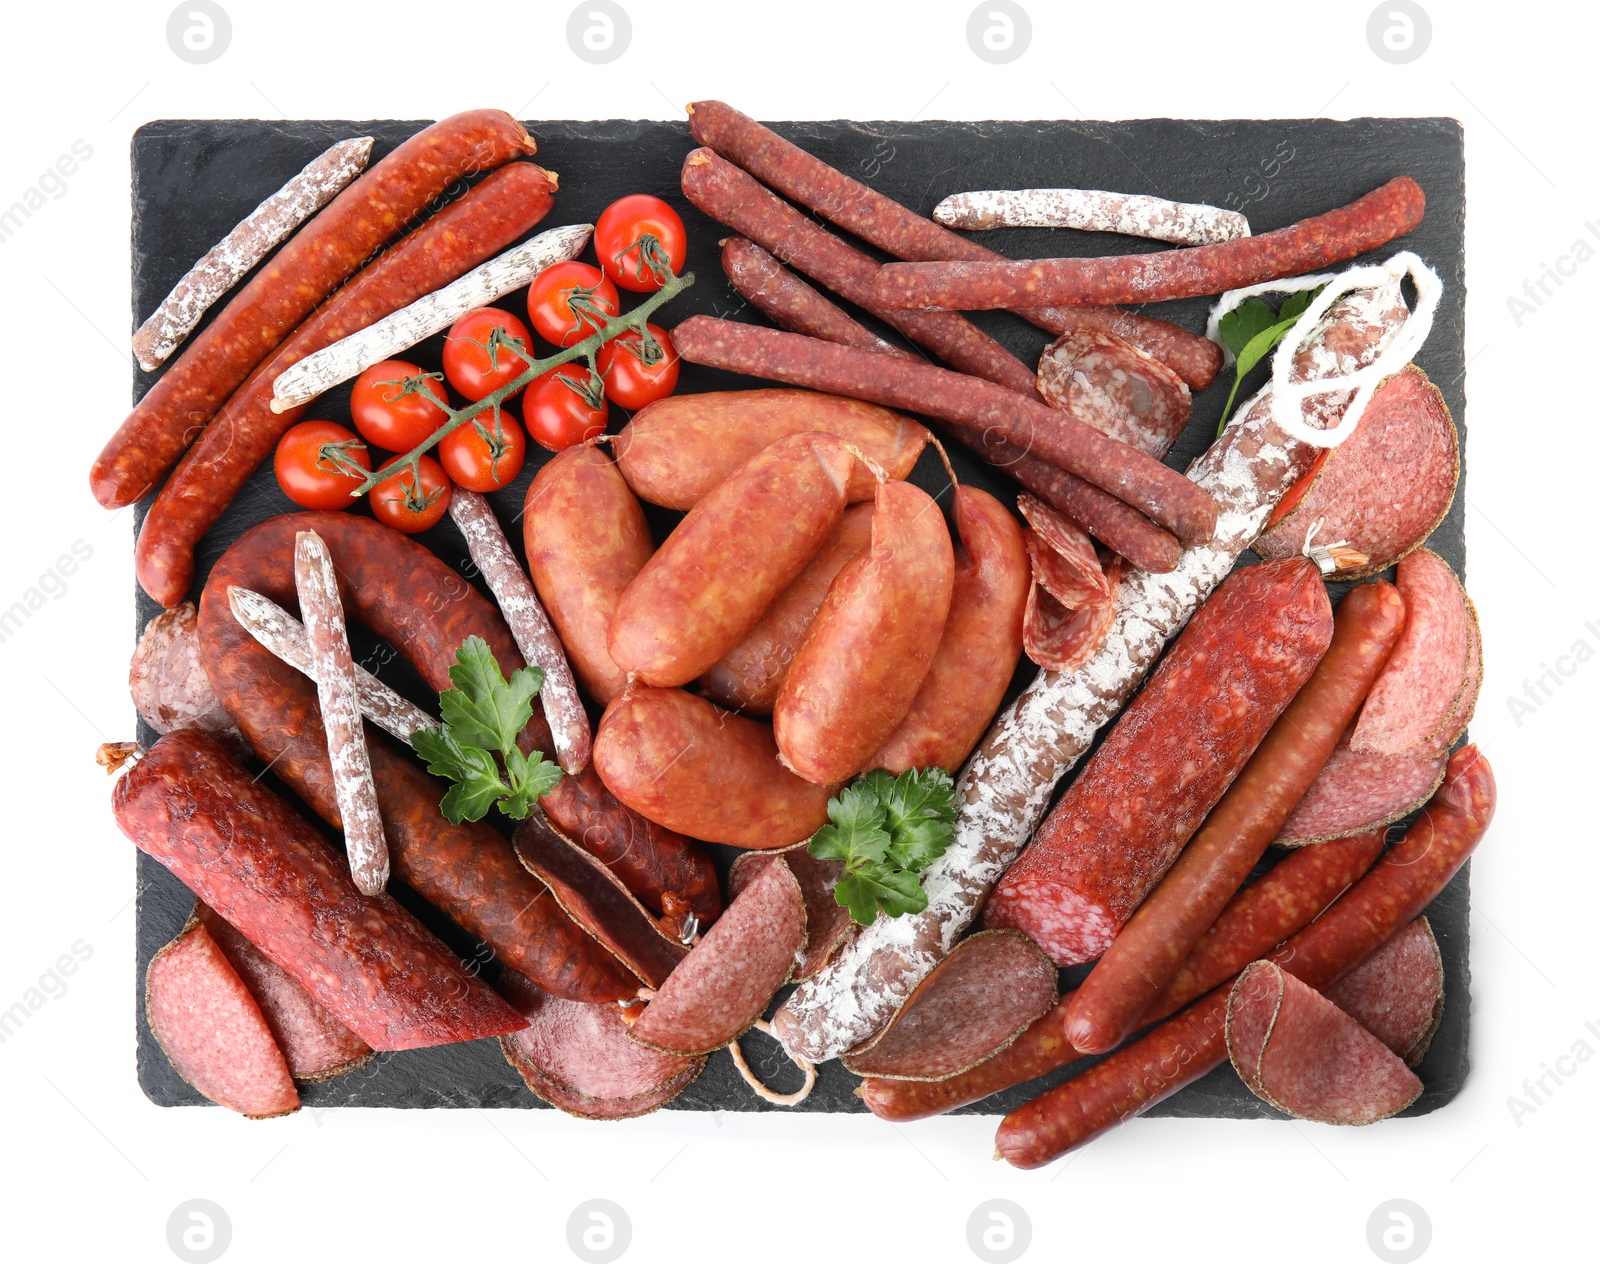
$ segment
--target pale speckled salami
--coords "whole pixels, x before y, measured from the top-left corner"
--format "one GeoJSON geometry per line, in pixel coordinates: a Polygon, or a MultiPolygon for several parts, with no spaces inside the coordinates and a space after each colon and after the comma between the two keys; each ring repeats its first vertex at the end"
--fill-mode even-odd
{"type": "Polygon", "coordinates": [[[1426,917],[1419,917],[1370,957],[1325,990],[1327,998],[1355,1019],[1412,1068],[1420,1064],[1442,1019],[1444,1003],[1444,975],[1439,947],[1426,917]]]}
{"type": "Polygon", "coordinates": [[[753,1025],[790,972],[806,943],[806,910],[801,887],[782,858],[772,860],[739,895],[662,986],[630,1029],[630,1037],[652,1048],[689,1057],[706,1054],[732,1041],[753,1025]]]}
{"type": "Polygon", "coordinates": [[[1079,329],[1069,331],[1043,352],[1038,367],[1038,392],[1046,403],[1159,460],[1165,456],[1188,422],[1192,403],[1189,387],[1173,370],[1123,339],[1102,331],[1079,329]]]}
{"type": "MultiPolygon", "coordinates": [[[[1309,465],[1314,453],[1286,437],[1271,419],[1271,396],[1264,390],[1242,409],[1238,419],[1187,474],[1216,500],[1220,516],[1211,543],[1184,551],[1176,569],[1166,573],[1132,571],[1119,587],[1111,632],[1090,662],[1070,673],[1042,673],[1000,717],[963,771],[957,786],[958,811],[954,843],[923,877],[930,904],[922,914],[877,921],[837,954],[821,974],[801,985],[775,1016],[774,1028],[791,1052],[818,1062],[863,1042],[887,1022],[907,995],[960,938],[990,890],[1032,833],[1058,781],[1090,747],[1097,730],[1120,710],[1164,646],[1257,535],[1276,502],[1309,465]]],[[[1351,294],[1333,306],[1294,357],[1293,380],[1314,380],[1347,374],[1373,361],[1396,334],[1407,316],[1398,282],[1351,294]]],[[[1349,398],[1342,393],[1313,396],[1302,408],[1308,425],[1325,428],[1336,422],[1349,398]]]]}
{"type": "Polygon", "coordinates": [[[1251,235],[1245,215],[1205,204],[1183,203],[1153,196],[1068,188],[1036,188],[1020,190],[987,190],[964,192],[947,196],[934,208],[933,219],[951,229],[978,230],[1012,227],[1050,227],[1114,233],[1191,246],[1211,244],[1251,235]]]}
{"type": "Polygon", "coordinates": [[[219,701],[200,662],[196,608],[193,602],[185,602],[153,618],[146,626],[130,662],[129,689],[137,710],[149,725],[162,735],[179,728],[194,727],[212,735],[237,754],[249,753],[243,737],[219,701]]]}
{"type": "Polygon", "coordinates": [[[1362,1125],[1388,1118],[1412,1103],[1422,1092],[1422,1082],[1376,1037],[1327,998],[1274,963],[1262,960],[1245,969],[1232,989],[1227,1004],[1226,1038],[1229,1057],[1249,1088],[1264,1101],[1300,1119],[1339,1124],[1362,1125]]]}
{"type": "Polygon", "coordinates": [[[1037,945],[1018,931],[983,931],[962,941],[914,990],[891,1022],[874,1039],[842,1056],[843,1065],[854,1074],[889,1079],[938,1081],[963,1073],[1006,1048],[1057,1001],[1056,969],[1037,945]]]}
{"type": "Polygon", "coordinates": [[[1018,508],[1032,530],[1025,536],[1036,583],[1040,583],[1063,605],[1070,609],[1100,604],[1110,600],[1113,590],[1089,535],[1062,514],[1036,498],[1024,493],[1018,497],[1018,508]]]}
{"type": "Polygon", "coordinates": [[[1121,582],[1123,559],[1114,557],[1106,568],[1105,577],[1110,590],[1107,595],[1073,609],[1063,605],[1042,581],[1036,567],[1036,581],[1029,590],[1023,621],[1023,645],[1029,659],[1046,670],[1059,673],[1071,673],[1091,662],[1103,646],[1115,625],[1117,613],[1115,594],[1121,582]]]}
{"type": "Polygon", "coordinates": [[[146,970],[146,1016],[159,1045],[181,1077],[208,1099],[252,1118],[272,1118],[299,1110],[300,1101],[290,1070],[253,996],[202,924],[192,919],[179,936],[157,953],[146,970]]]}
{"type": "Polygon", "coordinates": [[[763,871],[773,858],[782,856],[800,886],[806,909],[806,944],[791,975],[793,982],[809,978],[823,967],[836,949],[856,932],[857,926],[846,909],[835,900],[833,893],[843,867],[843,861],[818,859],[807,852],[808,841],[772,852],[745,851],[734,860],[728,875],[728,897],[733,900],[763,871]]]}
{"type": "Polygon", "coordinates": [[[1292,847],[1325,841],[1367,831],[1398,820],[1427,801],[1443,779],[1445,764],[1444,756],[1371,755],[1351,751],[1347,739],[1342,742],[1285,823],[1275,845],[1292,847]]]}

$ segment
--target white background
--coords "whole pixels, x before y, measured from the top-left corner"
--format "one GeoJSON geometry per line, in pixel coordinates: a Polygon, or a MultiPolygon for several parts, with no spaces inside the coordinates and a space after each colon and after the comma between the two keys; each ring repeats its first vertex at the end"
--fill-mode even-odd
{"type": "Polygon", "coordinates": [[[590,1197],[616,1201],[634,1225],[628,1260],[970,1258],[964,1226],[979,1202],[1000,1196],[1023,1206],[1034,1227],[1029,1259],[1369,1259],[1366,1220],[1388,1198],[1413,1199],[1434,1226],[1428,1259],[1549,1258],[1590,1231],[1600,1058],[1584,1063],[1518,1124],[1507,1100],[1580,1041],[1600,1052],[1600,1003],[1590,949],[1596,873],[1592,723],[1600,666],[1580,662],[1552,698],[1517,722],[1508,699],[1578,641],[1600,650],[1600,597],[1593,592],[1594,329],[1600,262],[1588,262],[1518,327],[1506,300],[1600,221],[1593,143],[1594,21],[1563,5],[1457,7],[1429,0],[1433,43],[1412,65],[1386,65],[1367,46],[1368,4],[1025,4],[1033,19],[1032,47],[1013,65],[985,65],[966,45],[967,3],[668,4],[629,0],[634,42],[614,65],[585,65],[564,40],[568,6],[222,0],[233,21],[232,46],[212,65],[186,65],[166,45],[167,3],[7,6],[0,205],[8,205],[79,138],[94,155],[0,250],[10,451],[3,478],[10,525],[0,557],[0,608],[12,603],[80,539],[93,551],[64,590],[0,648],[10,687],[3,744],[8,796],[0,1009],[10,1004],[79,939],[93,955],[0,1051],[6,1110],[0,1192],[6,1258],[169,1260],[165,1222],[184,1199],[213,1199],[232,1219],[231,1261],[351,1258],[567,1259],[567,1215],[590,1197]],[[105,514],[87,494],[86,468],[129,404],[128,139],[137,125],[160,116],[431,117],[492,104],[527,118],[680,117],[683,101],[717,96],[760,118],[1070,118],[1451,115],[1465,123],[1468,167],[1469,585],[1484,620],[1488,673],[1473,733],[1497,769],[1503,808],[1473,868],[1473,1073],[1458,1100],[1431,1116],[1356,1130],[1248,1121],[1135,1121],[1055,1168],[1022,1174],[990,1160],[993,1121],[960,1117],[895,1129],[869,1117],[659,1115],[626,1124],[588,1125],[548,1111],[320,1112],[255,1124],[215,1109],[158,1110],[140,1095],[133,1067],[133,850],[112,825],[94,746],[133,733],[126,682],[132,540],[130,514],[105,514]]]}

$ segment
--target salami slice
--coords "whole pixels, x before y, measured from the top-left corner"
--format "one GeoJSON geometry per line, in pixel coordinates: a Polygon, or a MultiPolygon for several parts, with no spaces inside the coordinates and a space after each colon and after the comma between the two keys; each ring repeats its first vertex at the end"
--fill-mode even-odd
{"type": "Polygon", "coordinates": [[[373,1054],[369,1045],[315,1000],[302,986],[206,904],[197,901],[194,915],[239,975],[258,1006],[297,1083],[313,1083],[343,1075],[363,1065],[373,1054]]]}
{"type": "Polygon", "coordinates": [[[1032,940],[1017,931],[981,931],[962,942],[917,986],[891,1022],[872,1040],[841,1057],[844,1066],[854,1074],[879,1078],[936,1081],[959,1075],[1005,1049],[1057,1002],[1056,968],[1032,940]]]}
{"type": "Polygon", "coordinates": [[[1378,951],[1324,991],[1327,998],[1359,1022],[1413,1069],[1421,1062],[1442,1019],[1444,1007],[1444,976],[1440,951],[1426,916],[1417,918],[1378,951]]]}
{"type": "Polygon", "coordinates": [[[1062,605],[1043,585],[1036,583],[1031,587],[1024,615],[1024,648],[1029,658],[1044,669],[1061,673],[1076,671],[1094,658],[1107,638],[1116,619],[1118,607],[1114,596],[1121,578],[1122,558],[1113,558],[1105,573],[1111,594],[1094,604],[1071,610],[1062,605]]]}
{"type": "Polygon", "coordinates": [[[1315,467],[1285,498],[1285,506],[1252,547],[1262,557],[1275,558],[1300,553],[1308,530],[1320,521],[1316,534],[1318,542],[1343,541],[1369,558],[1365,568],[1340,578],[1359,578],[1383,571],[1418,547],[1442,520],[1455,494],[1460,466],[1456,428],[1440,393],[1422,370],[1411,364],[1379,385],[1351,436],[1315,467]]]}
{"type": "MultiPolygon", "coordinates": [[[[1114,587],[1107,579],[1092,540],[1081,526],[1057,509],[1035,496],[1022,492],[1017,501],[1018,509],[1035,535],[1077,575],[1077,579],[1062,592],[1050,591],[1068,608],[1097,604],[1111,598],[1114,587]]],[[[1056,573],[1062,583],[1061,572],[1056,573]]]]}
{"type": "Polygon", "coordinates": [[[685,945],[666,935],[655,919],[603,862],[562,834],[537,810],[518,825],[514,837],[515,854],[525,867],[545,884],[563,911],[647,985],[659,988],[688,953],[685,945]]]}
{"type": "Polygon", "coordinates": [[[628,1027],[620,1007],[610,1003],[591,1004],[562,999],[545,992],[513,972],[506,971],[499,989],[529,1021],[529,1027],[500,1039],[506,1059],[536,1096],[569,1114],[588,1119],[626,1119],[650,1113],[674,1098],[698,1077],[705,1065],[705,1058],[684,1058],[650,1049],[627,1037],[628,1027]]]}
{"type": "Polygon", "coordinates": [[[132,699],[141,717],[161,735],[182,727],[196,727],[217,739],[234,754],[249,755],[244,739],[213,690],[200,659],[196,606],[191,602],[185,602],[156,616],[146,625],[130,662],[129,683],[132,699]]]}
{"type": "Polygon", "coordinates": [[[806,942],[806,910],[802,891],[787,863],[775,858],[739,895],[660,988],[630,1030],[630,1037],[646,1046],[687,1057],[701,1056],[727,1044],[752,1026],[791,971],[806,942]]]}
{"type": "Polygon", "coordinates": [[[269,1118],[297,1111],[301,1103],[288,1064],[251,993],[203,925],[192,918],[181,933],[153,957],[146,972],[146,1015],[157,1041],[180,1076],[209,1100],[252,1118],[269,1118]]]}
{"type": "Polygon", "coordinates": [[[1174,371],[1139,348],[1108,332],[1090,329],[1071,329],[1044,351],[1038,366],[1037,389],[1046,403],[1155,458],[1163,459],[1188,422],[1192,405],[1190,389],[1174,371]]]}
{"type": "Polygon", "coordinates": [[[1476,616],[1449,564],[1430,550],[1420,549],[1401,560],[1395,580],[1407,605],[1407,625],[1382,674],[1375,683],[1350,736],[1349,745],[1356,753],[1411,756],[1443,753],[1460,729],[1455,722],[1465,699],[1472,670],[1476,616]],[[1440,740],[1453,726],[1455,730],[1440,746],[1440,740]]]}
{"type": "Polygon", "coordinates": [[[1338,1124],[1362,1125],[1388,1118],[1413,1103],[1423,1090],[1420,1079],[1378,1039],[1326,997],[1271,962],[1262,960],[1245,969],[1234,986],[1227,1003],[1226,1038],[1229,1057],[1247,1085],[1259,1098],[1299,1119],[1338,1124]]]}
{"type": "Polygon", "coordinates": [[[838,903],[833,893],[843,867],[843,861],[817,859],[809,854],[807,841],[777,851],[765,852],[753,851],[741,853],[734,861],[728,875],[729,899],[736,898],[767,866],[772,859],[781,856],[800,885],[806,912],[806,944],[790,977],[791,982],[811,977],[824,966],[835,950],[855,933],[857,926],[846,908],[838,903]]]}
{"type": "Polygon", "coordinates": [[[1444,756],[1367,755],[1351,750],[1347,738],[1336,749],[1318,777],[1285,822],[1275,845],[1290,847],[1322,842],[1364,832],[1395,822],[1428,801],[1444,776],[1444,756]]]}

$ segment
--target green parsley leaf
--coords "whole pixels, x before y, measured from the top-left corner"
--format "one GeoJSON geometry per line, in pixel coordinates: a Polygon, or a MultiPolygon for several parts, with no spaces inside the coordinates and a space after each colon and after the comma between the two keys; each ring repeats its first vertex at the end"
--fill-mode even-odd
{"type": "Polygon", "coordinates": [[[849,910],[852,920],[862,925],[871,925],[880,909],[890,917],[921,911],[927,907],[927,897],[915,874],[894,870],[867,869],[841,878],[835,888],[835,901],[849,910]]]}
{"type": "Polygon", "coordinates": [[[1219,438],[1225,428],[1244,377],[1283,340],[1323,287],[1312,290],[1295,292],[1286,298],[1277,313],[1259,298],[1250,298],[1219,320],[1219,337],[1236,358],[1233,384],[1223,410],[1217,433],[1219,438]]]}
{"type": "Polygon", "coordinates": [[[536,801],[555,787],[562,777],[562,772],[558,765],[545,759],[537,750],[526,756],[514,745],[503,751],[503,757],[514,791],[499,805],[503,814],[514,820],[526,819],[536,801]]]}
{"type": "Polygon", "coordinates": [[[925,770],[911,770],[894,781],[890,790],[883,795],[888,829],[893,840],[889,855],[901,869],[920,872],[945,853],[954,836],[954,787],[950,775],[942,769],[930,768],[925,770]]]}
{"type": "Polygon", "coordinates": [[[413,748],[426,760],[429,772],[456,782],[441,804],[441,809],[452,824],[482,820],[494,803],[508,791],[492,754],[479,748],[462,746],[448,727],[437,729],[419,729],[412,737],[413,748]]]}
{"type": "Polygon", "coordinates": [[[1221,318],[1219,322],[1219,336],[1225,347],[1237,357],[1245,346],[1258,334],[1277,322],[1279,318],[1265,301],[1258,297],[1253,297],[1246,300],[1221,318]]]}
{"type": "Polygon", "coordinates": [[[542,670],[529,666],[515,672],[507,683],[485,640],[472,635],[458,649],[455,663],[448,672],[456,688],[440,694],[441,717],[463,744],[489,750],[504,750],[515,745],[516,738],[532,716],[532,700],[542,688],[542,670]]]}
{"type": "Polygon", "coordinates": [[[830,801],[827,809],[831,824],[818,830],[808,846],[809,853],[820,859],[837,859],[845,862],[847,870],[865,863],[878,863],[884,859],[892,840],[884,828],[884,809],[877,795],[869,785],[859,782],[846,788],[830,801]]]}

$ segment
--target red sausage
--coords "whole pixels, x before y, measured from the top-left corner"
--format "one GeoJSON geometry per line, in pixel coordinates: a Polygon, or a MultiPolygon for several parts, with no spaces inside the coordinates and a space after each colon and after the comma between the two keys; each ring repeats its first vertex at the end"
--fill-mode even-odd
{"type": "Polygon", "coordinates": [[[954,555],[949,533],[937,505],[927,493],[907,482],[884,482],[875,501],[871,545],[838,574],[783,680],[773,710],[774,734],[785,765],[809,781],[830,786],[859,772],[906,716],[934,660],[949,613],[954,575],[954,555]]]}
{"type": "MultiPolygon", "coordinates": [[[[1447,884],[1484,836],[1494,812],[1496,793],[1493,773],[1477,748],[1468,745],[1452,756],[1444,785],[1404,839],[1318,920],[1284,944],[1268,958],[1312,988],[1325,989],[1403,930],[1447,884]]],[[[1227,1058],[1224,1024],[1229,988],[1222,986],[1179,1015],[1077,1076],[1006,1116],[996,1134],[997,1153],[1015,1166],[1029,1168],[1043,1165],[1143,1111],[1202,1076],[1227,1058]]]]}
{"type": "Polygon", "coordinates": [[[1415,180],[1401,176],[1348,205],[1265,234],[1199,247],[1136,255],[995,262],[892,263],[881,268],[872,286],[872,301],[887,309],[953,308],[975,310],[1039,303],[1068,305],[1163,301],[1206,295],[1311,272],[1376,249],[1413,230],[1423,219],[1425,196],[1415,180]]]}
{"type": "Polygon", "coordinates": [[[493,1036],[520,1029],[526,1023],[506,1003],[462,969],[451,953],[390,896],[363,897],[354,886],[345,861],[314,828],[203,733],[188,728],[163,737],[115,786],[112,805],[119,828],[142,850],[162,863],[375,1050],[401,1050],[493,1036]]]}
{"type": "Polygon", "coordinates": [[[980,489],[958,484],[954,494],[954,513],[959,539],[949,613],[934,658],[910,708],[869,764],[898,774],[910,768],[940,767],[954,774],[988,728],[1010,682],[1022,649],[1022,620],[1030,579],[1029,561],[1019,525],[1001,502],[980,489]]]}
{"type": "Polygon", "coordinates": [[[128,505],[148,494],[160,478],[245,378],[323,299],[464,174],[488,170],[536,151],[535,143],[518,122],[500,110],[478,110],[452,116],[419,132],[372,166],[284,244],[185,349],[133,410],[96,460],[89,479],[96,499],[108,509],[128,505]]]}
{"type": "Polygon", "coordinates": [[[1326,654],[1163,880],[1141,905],[1082,984],[1066,1016],[1066,1036],[1084,1053],[1103,1053],[1121,1043],[1267,849],[1350,725],[1399,637],[1407,614],[1398,590],[1382,581],[1353,588],[1335,613],[1333,635],[1326,654]]]}
{"type": "Polygon", "coordinates": [[[920,413],[967,428],[992,433],[1022,450],[1081,477],[1149,515],[1190,545],[1207,542],[1216,530],[1216,505],[1209,495],[1175,471],[1063,413],[990,382],[933,366],[838,346],[797,335],[696,315],[677,326],[671,337],[683,360],[844,395],[920,413]]]}
{"type": "Polygon", "coordinates": [[[194,575],[194,546],[219,518],[258,466],[270,457],[278,441],[310,408],[309,402],[276,414],[270,407],[275,377],[298,361],[435,290],[511,244],[548,213],[555,189],[554,178],[532,163],[518,163],[494,173],[377,258],[306,321],[241,386],[194,443],[160,491],[141,528],[135,559],[140,584],[158,601],[170,607],[185,598],[194,575]]]}

